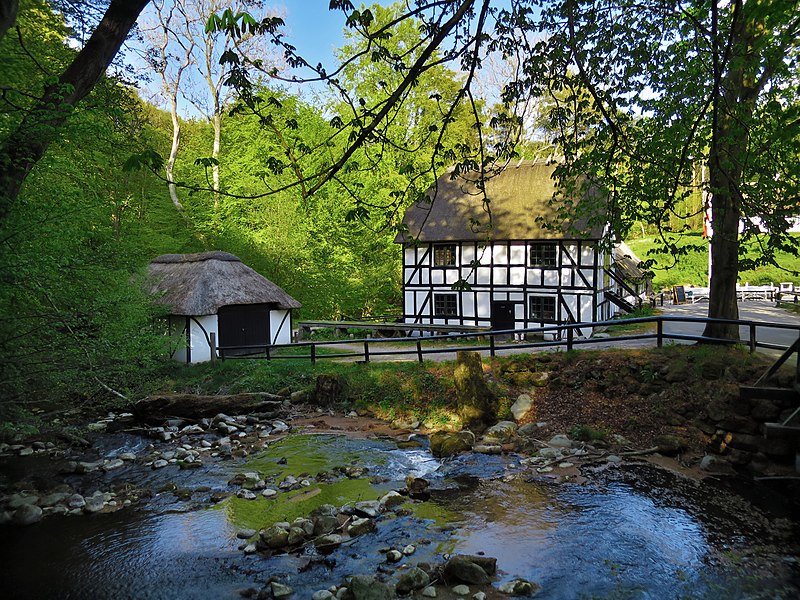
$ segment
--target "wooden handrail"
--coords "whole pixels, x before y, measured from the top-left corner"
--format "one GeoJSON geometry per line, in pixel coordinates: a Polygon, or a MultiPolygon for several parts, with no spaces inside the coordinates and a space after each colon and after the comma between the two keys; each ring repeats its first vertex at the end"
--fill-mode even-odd
{"type": "Polygon", "coordinates": [[[362,357],[365,362],[369,362],[376,356],[394,356],[413,355],[421,363],[427,355],[465,350],[488,351],[493,357],[502,349],[528,349],[564,346],[570,351],[576,346],[608,342],[608,338],[578,338],[575,334],[576,329],[615,325],[622,323],[656,323],[656,332],[614,337],[618,341],[641,340],[655,340],[657,347],[663,347],[664,340],[701,341],[736,343],[732,341],[687,334],[665,333],[664,323],[692,322],[697,323],[719,322],[748,327],[750,334],[748,345],[751,353],[760,348],[786,350],[783,357],[758,381],[765,379],[775,372],[794,352],[798,352],[798,374],[800,374],[800,326],[777,323],[716,319],[700,317],[653,316],[600,322],[559,324],[550,326],[521,330],[483,331],[443,335],[394,338],[390,341],[377,339],[339,340],[267,345],[241,346],[220,346],[216,349],[221,360],[237,358],[296,359],[310,359],[312,363],[324,358],[362,357]],[[757,331],[759,327],[795,330],[799,337],[789,348],[757,341],[757,331]],[[522,333],[553,334],[555,340],[508,344],[498,343],[497,336],[508,336],[522,333]],[[488,344],[450,347],[423,348],[422,342],[487,338],[488,344]],[[318,348],[363,344],[363,353],[335,352],[331,354],[318,354],[318,348]],[[310,355],[275,355],[276,349],[309,347],[310,355]],[[409,343],[409,349],[392,350],[376,349],[370,345],[388,343],[409,343]],[[225,351],[243,351],[250,355],[232,356],[225,351]],[[566,328],[566,343],[562,340],[566,328]]]}

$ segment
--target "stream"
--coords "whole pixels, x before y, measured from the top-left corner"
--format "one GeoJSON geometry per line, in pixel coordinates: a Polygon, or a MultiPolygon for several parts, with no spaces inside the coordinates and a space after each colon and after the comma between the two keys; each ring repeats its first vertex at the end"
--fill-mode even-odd
{"type": "MultiPolygon", "coordinates": [[[[518,577],[542,586],[536,598],[800,598],[800,570],[792,541],[797,539],[797,524],[779,502],[767,506],[723,485],[694,481],[648,464],[604,464],[583,468],[580,483],[545,476],[525,466],[515,454],[489,455],[468,453],[442,461],[432,458],[422,437],[419,447],[400,448],[394,440],[297,433],[269,441],[264,449],[245,456],[205,460],[201,468],[181,469],[173,463],[158,470],[135,461],[108,472],[57,475],[57,464],[43,456],[0,458],[0,481],[7,489],[33,472],[40,488],[48,478],[85,491],[115,489],[139,500],[120,510],[83,515],[52,516],[27,527],[1,526],[0,573],[4,598],[157,599],[205,599],[253,597],[271,578],[292,587],[294,598],[310,598],[315,591],[341,585],[349,575],[362,574],[393,582],[410,565],[441,562],[454,553],[496,557],[498,571],[487,597],[502,597],[495,588],[518,577]],[[289,554],[245,553],[237,533],[308,515],[314,507],[326,503],[338,506],[362,500],[375,500],[391,490],[403,490],[408,475],[429,481],[426,495],[379,516],[375,532],[356,537],[327,554],[318,554],[311,546],[289,554]],[[230,480],[242,473],[256,473],[277,492],[271,499],[257,493],[255,500],[235,496],[241,488],[230,480]],[[386,549],[414,548],[397,564],[387,564],[386,549]]],[[[131,434],[109,433],[92,437],[94,456],[114,457],[124,452],[139,454],[152,450],[152,439],[131,434]]]]}

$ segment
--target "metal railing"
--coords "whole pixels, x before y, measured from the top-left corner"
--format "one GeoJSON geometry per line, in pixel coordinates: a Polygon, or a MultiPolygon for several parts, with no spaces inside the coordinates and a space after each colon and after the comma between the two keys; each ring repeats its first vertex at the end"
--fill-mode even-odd
{"type": "Polygon", "coordinates": [[[510,330],[382,339],[369,338],[361,339],[297,342],[289,344],[212,347],[211,357],[223,359],[306,359],[314,363],[321,359],[352,359],[367,362],[377,356],[406,357],[423,362],[425,356],[465,350],[483,352],[488,351],[493,358],[500,351],[559,347],[569,351],[577,347],[634,341],[652,341],[656,347],[662,347],[665,342],[702,342],[732,345],[745,343],[751,352],[761,349],[784,351],[800,336],[800,325],[744,320],[715,319],[700,317],[652,316],[590,323],[564,324],[520,330],[510,330]],[[715,338],[678,331],[667,331],[665,324],[704,324],[708,323],[733,324],[745,329],[747,336],[739,340],[715,338]],[[655,330],[611,337],[581,337],[580,330],[627,325],[655,323],[655,330]],[[765,329],[793,330],[792,341],[786,345],[763,341],[758,334],[765,329]],[[524,339],[507,343],[507,337],[536,337],[537,340],[524,339]],[[308,348],[308,354],[284,353],[287,348],[294,352],[300,348],[308,348]],[[456,345],[434,346],[444,341],[454,341],[456,345]],[[473,343],[460,345],[456,342],[468,340],[473,343]],[[340,347],[345,351],[336,351],[340,347]]]}

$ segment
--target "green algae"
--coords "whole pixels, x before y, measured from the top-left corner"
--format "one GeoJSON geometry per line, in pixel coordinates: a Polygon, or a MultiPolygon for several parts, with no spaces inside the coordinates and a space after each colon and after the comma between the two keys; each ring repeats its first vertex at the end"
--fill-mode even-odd
{"type": "Polygon", "coordinates": [[[424,520],[432,522],[432,526],[443,526],[460,520],[460,516],[456,513],[438,503],[430,501],[412,502],[401,505],[401,508],[409,510],[418,518],[424,520]]]}
{"type": "Polygon", "coordinates": [[[349,449],[340,436],[328,435],[314,435],[302,434],[288,437],[271,445],[263,452],[249,459],[243,467],[243,471],[255,471],[260,473],[264,479],[278,480],[287,476],[312,476],[346,466],[360,466],[363,453],[349,449]]]}
{"type": "Polygon", "coordinates": [[[313,509],[323,504],[331,504],[338,507],[351,502],[376,499],[380,493],[365,479],[343,479],[337,482],[326,484],[318,484],[279,494],[273,499],[258,498],[254,500],[247,500],[232,496],[217,507],[226,510],[229,521],[238,529],[260,529],[282,521],[290,522],[299,517],[307,517],[313,509]]]}

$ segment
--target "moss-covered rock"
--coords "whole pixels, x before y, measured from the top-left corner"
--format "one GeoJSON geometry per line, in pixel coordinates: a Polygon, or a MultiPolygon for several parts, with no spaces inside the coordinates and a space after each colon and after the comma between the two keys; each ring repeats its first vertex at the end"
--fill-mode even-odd
{"type": "Polygon", "coordinates": [[[440,458],[454,455],[471,449],[475,442],[475,435],[471,432],[466,430],[458,432],[436,432],[430,435],[430,450],[433,455],[440,458]]]}

